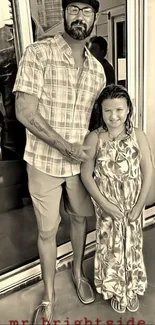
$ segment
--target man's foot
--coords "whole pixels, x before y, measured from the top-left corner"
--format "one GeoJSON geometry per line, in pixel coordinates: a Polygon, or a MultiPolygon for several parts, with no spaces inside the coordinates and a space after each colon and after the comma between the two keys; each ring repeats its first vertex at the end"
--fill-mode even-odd
{"type": "Polygon", "coordinates": [[[129,297],[127,297],[127,309],[131,312],[136,312],[139,308],[139,301],[137,295],[138,294],[133,293],[133,296],[129,297]]]}
{"type": "Polygon", "coordinates": [[[42,301],[42,303],[36,308],[33,319],[32,325],[41,325],[45,324],[45,323],[49,325],[52,324],[54,308],[54,303],[53,306],[50,302],[42,301]]]}
{"type": "Polygon", "coordinates": [[[126,306],[120,302],[114,297],[111,299],[111,307],[118,313],[125,313],[126,309],[126,306]]]}
{"type": "Polygon", "coordinates": [[[76,279],[75,278],[73,269],[73,265],[71,268],[72,278],[76,289],[77,295],[80,301],[84,304],[89,304],[94,302],[95,300],[95,296],[93,290],[90,285],[88,279],[87,279],[83,276],[76,279]]]}

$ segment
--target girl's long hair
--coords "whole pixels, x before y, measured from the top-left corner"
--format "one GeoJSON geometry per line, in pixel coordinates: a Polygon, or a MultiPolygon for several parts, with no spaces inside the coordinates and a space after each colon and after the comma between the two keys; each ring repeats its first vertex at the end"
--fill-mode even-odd
{"type": "Polygon", "coordinates": [[[101,126],[107,131],[108,130],[106,125],[103,119],[102,114],[102,104],[104,100],[109,99],[122,98],[126,99],[127,105],[129,109],[129,112],[126,119],[125,124],[125,130],[126,134],[130,135],[132,132],[133,128],[133,124],[131,119],[133,114],[133,106],[129,95],[127,91],[123,86],[119,85],[115,85],[111,84],[113,85],[109,85],[105,88],[104,89],[98,99],[95,106],[94,107],[90,125],[91,125],[91,131],[101,126]],[[93,125],[94,123],[94,127],[93,125]]]}

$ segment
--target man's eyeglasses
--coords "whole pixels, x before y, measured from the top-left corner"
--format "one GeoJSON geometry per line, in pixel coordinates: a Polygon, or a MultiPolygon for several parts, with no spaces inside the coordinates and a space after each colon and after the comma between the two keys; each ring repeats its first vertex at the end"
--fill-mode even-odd
{"type": "Polygon", "coordinates": [[[94,10],[90,7],[79,8],[78,6],[70,5],[72,6],[68,6],[67,9],[68,13],[71,15],[78,15],[80,10],[81,12],[82,10],[83,15],[87,17],[89,17],[93,15],[94,14],[94,10]]]}

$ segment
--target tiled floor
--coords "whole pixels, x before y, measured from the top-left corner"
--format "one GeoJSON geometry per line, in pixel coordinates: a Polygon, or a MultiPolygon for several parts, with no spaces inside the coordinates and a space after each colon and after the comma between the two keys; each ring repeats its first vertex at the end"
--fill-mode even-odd
{"type": "MultiPolygon", "coordinates": [[[[56,305],[54,319],[60,321],[61,324],[72,325],[91,325],[91,323],[97,325],[96,319],[101,319],[100,325],[139,325],[146,324],[148,325],[155,324],[155,255],[154,242],[155,228],[144,230],[144,254],[148,277],[148,287],[145,296],[140,298],[140,309],[134,314],[127,312],[124,314],[118,314],[112,310],[108,301],[104,301],[100,295],[96,294],[96,300],[93,304],[85,306],[78,299],[76,295],[74,286],[71,279],[70,269],[57,273],[55,285],[56,293],[56,305]],[[74,322],[81,319],[81,322],[74,322]],[[88,322],[89,319],[92,322],[88,322]]],[[[34,285],[4,298],[0,302],[0,324],[10,324],[9,320],[16,320],[19,322],[13,325],[22,324],[22,320],[27,320],[27,324],[31,324],[32,315],[35,307],[40,303],[43,289],[42,281],[34,285]]],[[[91,282],[93,282],[93,258],[89,258],[91,259],[84,261],[85,271],[91,282]]]]}

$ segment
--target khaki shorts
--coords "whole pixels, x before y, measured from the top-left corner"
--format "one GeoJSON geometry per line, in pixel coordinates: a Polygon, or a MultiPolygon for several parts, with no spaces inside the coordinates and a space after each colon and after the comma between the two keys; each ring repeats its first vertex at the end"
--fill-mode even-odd
{"type": "Polygon", "coordinates": [[[95,215],[93,205],[89,195],[82,183],[80,179],[79,175],[64,178],[60,177],[54,177],[44,173],[39,170],[28,164],[27,166],[29,190],[32,200],[37,220],[38,227],[40,231],[51,231],[58,228],[61,219],[60,214],[60,203],[62,196],[64,203],[65,211],[70,215],[82,217],[90,217],[95,215]]]}

